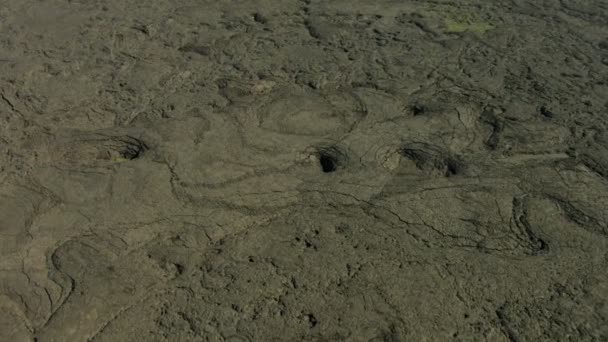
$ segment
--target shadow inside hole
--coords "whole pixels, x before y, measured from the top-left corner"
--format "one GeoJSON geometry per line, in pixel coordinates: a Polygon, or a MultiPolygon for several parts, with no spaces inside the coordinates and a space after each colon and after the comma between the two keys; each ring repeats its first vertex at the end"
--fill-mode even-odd
{"type": "Polygon", "coordinates": [[[549,119],[554,118],[555,114],[545,106],[541,106],[539,110],[541,115],[549,119]]]}
{"type": "Polygon", "coordinates": [[[416,116],[424,115],[427,110],[424,106],[416,104],[416,105],[411,106],[410,109],[413,115],[416,116]]]}
{"type": "Polygon", "coordinates": [[[148,146],[142,141],[138,139],[132,137],[128,137],[122,140],[123,145],[119,152],[120,156],[128,160],[133,160],[138,158],[142,156],[144,152],[148,149],[148,146]]]}
{"type": "Polygon", "coordinates": [[[462,174],[465,168],[463,163],[455,159],[449,158],[446,160],[438,166],[438,168],[443,169],[445,169],[445,176],[448,177],[457,175],[462,174]]]}
{"type": "Polygon", "coordinates": [[[129,160],[133,160],[139,158],[143,153],[143,148],[129,146],[120,152],[121,157],[122,157],[129,160]]]}
{"type": "Polygon", "coordinates": [[[321,154],[319,157],[319,161],[323,172],[325,173],[329,173],[334,172],[337,170],[337,162],[335,158],[331,156],[325,154],[321,154]]]}

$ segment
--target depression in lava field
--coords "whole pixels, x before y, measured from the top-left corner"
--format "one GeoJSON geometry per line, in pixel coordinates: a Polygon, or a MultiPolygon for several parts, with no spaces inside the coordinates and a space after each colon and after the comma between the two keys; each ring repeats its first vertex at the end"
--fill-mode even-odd
{"type": "Polygon", "coordinates": [[[244,341],[608,341],[608,3],[603,0],[427,0],[103,0],[1,0],[0,15],[0,342],[244,341]]]}

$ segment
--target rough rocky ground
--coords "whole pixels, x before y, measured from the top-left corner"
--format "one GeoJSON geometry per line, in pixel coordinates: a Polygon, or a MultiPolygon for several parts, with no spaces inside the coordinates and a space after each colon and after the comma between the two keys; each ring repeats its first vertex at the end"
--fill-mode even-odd
{"type": "Polygon", "coordinates": [[[464,1],[322,0],[103,0],[2,0],[0,10],[0,341],[607,341],[608,332],[608,2],[601,0],[470,0],[464,1]]]}

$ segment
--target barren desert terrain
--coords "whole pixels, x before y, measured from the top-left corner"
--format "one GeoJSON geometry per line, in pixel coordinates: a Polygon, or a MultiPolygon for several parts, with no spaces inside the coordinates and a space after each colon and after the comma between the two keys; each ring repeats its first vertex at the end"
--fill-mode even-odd
{"type": "Polygon", "coordinates": [[[99,0],[0,0],[0,342],[242,341],[505,341],[608,341],[608,3],[604,0],[99,0]]]}

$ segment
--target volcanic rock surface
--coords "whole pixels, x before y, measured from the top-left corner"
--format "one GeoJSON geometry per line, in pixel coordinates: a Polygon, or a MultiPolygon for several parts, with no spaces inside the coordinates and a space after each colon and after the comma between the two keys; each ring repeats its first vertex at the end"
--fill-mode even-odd
{"type": "Polygon", "coordinates": [[[378,0],[101,0],[2,0],[0,10],[0,341],[524,341],[608,341],[608,2],[600,0],[410,1],[378,0]]]}

